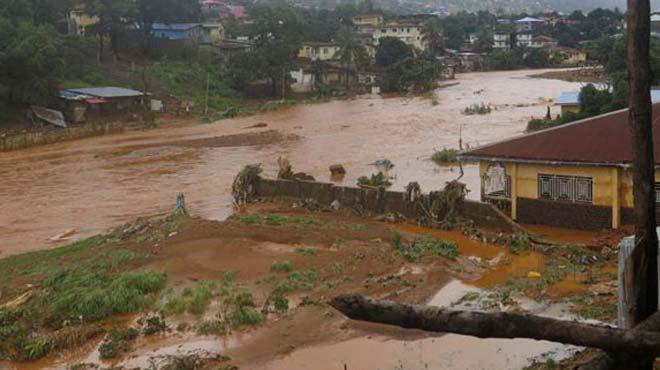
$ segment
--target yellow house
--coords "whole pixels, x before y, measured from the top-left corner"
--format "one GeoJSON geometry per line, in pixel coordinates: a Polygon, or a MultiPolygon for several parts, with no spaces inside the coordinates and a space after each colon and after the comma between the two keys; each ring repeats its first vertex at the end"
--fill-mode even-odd
{"type": "Polygon", "coordinates": [[[298,58],[305,59],[313,61],[319,60],[324,61],[337,60],[337,55],[340,49],[339,45],[335,43],[325,42],[303,42],[298,54],[298,58]]]}
{"type": "Polygon", "coordinates": [[[568,112],[578,113],[580,109],[579,100],[579,92],[563,92],[554,104],[561,107],[561,112],[562,116],[568,112]]]}
{"type": "MultiPolygon", "coordinates": [[[[463,159],[478,161],[480,165],[481,195],[483,201],[491,202],[510,214],[511,218],[521,223],[585,229],[618,228],[623,224],[633,224],[632,174],[631,170],[632,152],[627,109],[560,126],[477,148],[463,153],[463,159]]],[[[660,169],[660,122],[654,120],[654,134],[656,165],[660,169]]],[[[656,170],[656,199],[660,203],[660,171],[656,170]]],[[[653,106],[654,118],[660,117],[660,103],[653,106]]]]}

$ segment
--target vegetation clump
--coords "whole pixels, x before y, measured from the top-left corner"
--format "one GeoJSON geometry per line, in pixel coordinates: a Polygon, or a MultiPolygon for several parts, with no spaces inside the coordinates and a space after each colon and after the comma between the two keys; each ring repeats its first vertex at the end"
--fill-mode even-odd
{"type": "Polygon", "coordinates": [[[103,342],[99,345],[99,354],[101,359],[109,359],[117,357],[121,351],[128,349],[128,342],[137,338],[139,334],[138,330],[134,328],[122,328],[124,329],[113,328],[107,335],[103,342]]]}
{"type": "Polygon", "coordinates": [[[290,225],[313,226],[322,224],[316,217],[302,216],[286,216],[274,214],[262,214],[256,213],[238,217],[239,221],[245,224],[271,225],[273,226],[290,225]]]}
{"type": "Polygon", "coordinates": [[[358,178],[358,185],[364,186],[377,187],[388,187],[392,185],[390,181],[387,178],[382,172],[378,172],[377,174],[373,174],[369,177],[365,176],[358,178]]]}
{"type": "Polygon", "coordinates": [[[459,152],[457,149],[446,149],[446,148],[436,152],[432,156],[432,160],[440,164],[445,164],[454,163],[458,162],[458,158],[459,152]]]}
{"type": "Polygon", "coordinates": [[[418,237],[410,244],[405,243],[401,234],[395,233],[392,239],[391,244],[396,253],[401,256],[409,262],[418,262],[425,255],[441,256],[449,259],[454,260],[459,256],[458,245],[454,242],[418,237]]]}
{"type": "Polygon", "coordinates": [[[293,271],[293,264],[289,261],[283,261],[279,262],[277,261],[273,261],[270,268],[271,272],[289,272],[293,271]]]}
{"type": "Polygon", "coordinates": [[[165,302],[163,308],[166,313],[182,313],[187,312],[192,314],[199,315],[203,313],[214,295],[217,287],[215,283],[203,281],[196,284],[194,286],[185,288],[178,292],[171,289],[166,293],[165,302]]]}
{"type": "Polygon", "coordinates": [[[464,109],[463,114],[468,115],[484,115],[489,114],[492,112],[492,108],[490,105],[486,105],[483,103],[479,104],[474,104],[469,106],[464,109]]]}

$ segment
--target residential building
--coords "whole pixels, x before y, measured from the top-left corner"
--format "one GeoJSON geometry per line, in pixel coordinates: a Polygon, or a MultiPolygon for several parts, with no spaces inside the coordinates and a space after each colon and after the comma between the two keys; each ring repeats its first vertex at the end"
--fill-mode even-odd
{"type": "Polygon", "coordinates": [[[531,43],[529,47],[534,48],[544,48],[548,49],[555,48],[558,46],[558,41],[554,38],[542,35],[537,35],[539,36],[534,36],[531,43]]]}
{"type": "Polygon", "coordinates": [[[499,31],[493,33],[493,48],[496,49],[510,49],[511,47],[512,34],[508,32],[499,31]]]}
{"type": "Polygon", "coordinates": [[[204,33],[204,28],[201,23],[174,23],[170,24],[158,23],[153,23],[152,28],[151,35],[156,38],[172,40],[188,40],[198,42],[203,41],[204,33]]]}
{"type": "Polygon", "coordinates": [[[583,65],[587,63],[587,53],[583,50],[564,47],[558,47],[554,48],[559,52],[563,59],[562,64],[569,66],[578,66],[583,65]]]}
{"type": "Polygon", "coordinates": [[[515,34],[511,37],[515,38],[516,46],[521,47],[531,48],[533,45],[533,36],[531,32],[522,32],[515,34]]]}
{"type": "Polygon", "coordinates": [[[203,30],[202,34],[201,41],[205,43],[219,43],[225,39],[225,30],[223,25],[219,22],[209,22],[201,24],[203,30]]]}
{"type": "Polygon", "coordinates": [[[333,60],[337,59],[336,55],[340,49],[339,45],[335,43],[323,42],[302,42],[302,48],[299,50],[298,57],[302,59],[313,61],[319,60],[324,61],[333,60]]]}
{"type": "Polygon", "coordinates": [[[109,116],[128,113],[142,108],[145,103],[145,98],[148,94],[138,91],[130,89],[118,87],[96,87],[92,88],[69,89],[60,91],[57,95],[59,102],[59,109],[62,111],[69,122],[80,123],[92,119],[104,116],[109,116]]]}
{"type": "Polygon", "coordinates": [[[400,22],[397,21],[393,22],[389,22],[374,30],[373,36],[374,44],[377,46],[381,38],[386,37],[394,37],[399,39],[413,48],[422,50],[425,48],[425,44],[422,39],[421,30],[422,27],[420,23],[414,22],[400,22]]]}
{"type": "Polygon", "coordinates": [[[516,27],[518,32],[528,32],[535,31],[539,27],[544,24],[544,21],[537,18],[530,17],[526,17],[515,21],[516,27]]]}
{"type": "Polygon", "coordinates": [[[76,8],[69,11],[67,15],[67,20],[68,34],[72,35],[85,36],[86,30],[88,27],[98,23],[99,19],[98,17],[87,14],[83,6],[80,6],[76,8]]]}
{"type": "MultiPolygon", "coordinates": [[[[491,202],[510,214],[511,218],[521,223],[585,229],[616,228],[633,222],[632,169],[632,146],[628,109],[614,112],[521,136],[470,150],[462,154],[463,159],[480,162],[481,196],[483,201],[491,202]]],[[[655,147],[656,169],[660,164],[660,103],[653,106],[653,132],[655,147]]],[[[656,170],[656,197],[660,211],[660,170],[656,170]]]]}
{"type": "Polygon", "coordinates": [[[358,33],[362,33],[373,34],[374,30],[382,25],[384,21],[382,14],[365,14],[363,15],[358,15],[352,18],[352,22],[358,33]]]}

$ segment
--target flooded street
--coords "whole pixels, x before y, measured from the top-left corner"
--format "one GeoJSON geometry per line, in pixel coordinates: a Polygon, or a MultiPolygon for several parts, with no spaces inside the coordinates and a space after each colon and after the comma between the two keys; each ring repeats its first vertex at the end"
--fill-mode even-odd
{"type": "MultiPolygon", "coordinates": [[[[530,116],[544,114],[549,99],[556,98],[562,91],[578,89],[579,84],[525,77],[538,71],[512,71],[458,75],[458,85],[438,90],[439,105],[433,106],[430,99],[365,97],[350,100],[298,106],[275,112],[205,124],[132,132],[57,144],[0,154],[0,199],[3,209],[0,213],[0,257],[64,244],[48,240],[54,236],[75,228],[70,240],[86,237],[133,219],[165,212],[171,208],[176,194],[183,191],[193,215],[211,219],[222,219],[231,213],[230,187],[235,174],[246,164],[262,162],[267,176],[275,175],[277,156],[288,156],[296,171],[307,172],[322,181],[329,181],[328,165],[342,163],[348,171],[344,184],[353,185],[358,177],[375,172],[369,164],[380,158],[389,158],[396,166],[391,173],[396,176],[392,189],[400,189],[411,181],[418,181],[424,191],[441,188],[445,182],[459,176],[456,168],[438,166],[429,159],[434,151],[444,148],[457,148],[460,135],[464,144],[475,146],[521,134],[530,116]],[[487,115],[466,116],[461,113],[469,104],[492,104],[494,112],[487,115]],[[248,128],[264,122],[268,127],[248,128]]],[[[472,191],[469,197],[478,199],[478,173],[475,166],[466,166],[464,179],[472,191]]]]}

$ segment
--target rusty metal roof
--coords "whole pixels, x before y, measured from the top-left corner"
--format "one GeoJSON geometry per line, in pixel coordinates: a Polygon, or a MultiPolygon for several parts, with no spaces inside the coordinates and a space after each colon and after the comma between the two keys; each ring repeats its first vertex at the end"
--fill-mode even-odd
{"type": "MultiPolygon", "coordinates": [[[[463,153],[462,157],[467,159],[492,160],[517,162],[571,164],[577,164],[607,166],[629,166],[632,161],[632,150],[628,110],[625,109],[563,125],[480,147],[463,153]]],[[[660,103],[653,105],[653,132],[655,159],[656,165],[660,165],[660,103]]]]}

